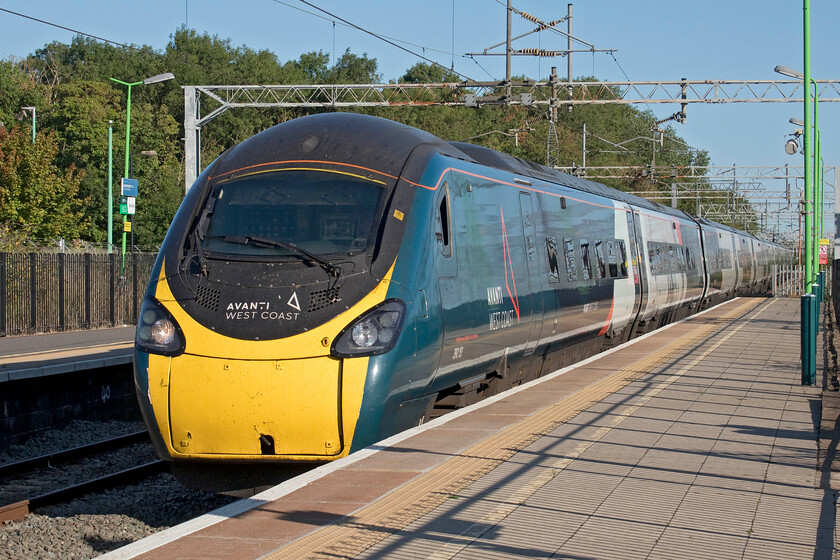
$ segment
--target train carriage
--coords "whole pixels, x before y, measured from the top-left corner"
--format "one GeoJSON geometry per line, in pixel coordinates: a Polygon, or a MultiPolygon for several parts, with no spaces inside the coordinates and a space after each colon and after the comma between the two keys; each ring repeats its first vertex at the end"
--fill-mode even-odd
{"type": "Polygon", "coordinates": [[[190,189],[167,234],[143,302],[136,336],[135,378],[142,411],[158,454],[180,466],[212,469],[229,464],[313,464],[339,458],[425,420],[546,373],[699,309],[702,302],[731,297],[736,287],[753,290],[768,268],[756,265],[751,239],[739,232],[609,188],[477,146],[445,142],[428,133],[377,117],[335,113],[300,118],[275,126],[231,149],[209,166],[190,189]]]}

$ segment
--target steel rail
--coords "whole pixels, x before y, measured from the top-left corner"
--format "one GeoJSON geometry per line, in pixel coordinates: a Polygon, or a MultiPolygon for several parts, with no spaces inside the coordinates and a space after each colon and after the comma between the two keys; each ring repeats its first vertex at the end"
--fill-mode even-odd
{"type": "Polygon", "coordinates": [[[0,465],[0,478],[6,478],[12,475],[39,468],[50,467],[84,457],[113,450],[133,444],[149,441],[148,431],[144,430],[93,443],[11,463],[0,465]]]}
{"type": "Polygon", "coordinates": [[[169,471],[170,464],[161,460],[157,460],[148,463],[63,488],[0,507],[0,522],[21,520],[27,515],[36,509],[70,501],[85,494],[100,491],[118,486],[132,483],[160,473],[169,471]]]}

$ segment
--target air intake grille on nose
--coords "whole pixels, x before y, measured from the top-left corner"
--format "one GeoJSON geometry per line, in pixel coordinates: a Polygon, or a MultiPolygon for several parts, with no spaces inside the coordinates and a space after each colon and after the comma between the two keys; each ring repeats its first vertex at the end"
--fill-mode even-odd
{"type": "Polygon", "coordinates": [[[316,311],[327,307],[338,301],[339,289],[337,288],[330,289],[311,292],[308,309],[309,312],[316,311]]]}
{"type": "Polygon", "coordinates": [[[196,302],[199,304],[212,311],[217,311],[220,297],[220,293],[219,291],[205,286],[199,285],[196,290],[196,302]]]}

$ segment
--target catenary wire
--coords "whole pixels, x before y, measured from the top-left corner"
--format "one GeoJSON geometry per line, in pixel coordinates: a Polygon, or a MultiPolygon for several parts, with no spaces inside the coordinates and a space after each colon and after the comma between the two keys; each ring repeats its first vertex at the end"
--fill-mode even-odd
{"type": "MultiPolygon", "coordinates": [[[[301,2],[347,25],[372,36],[421,59],[426,61],[433,65],[441,68],[450,72],[448,68],[435,61],[398,44],[382,35],[372,32],[335,15],[328,11],[313,4],[306,0],[298,0],[301,2]]],[[[450,71],[467,80],[472,80],[467,76],[454,70],[450,71]]]]}
{"type": "Polygon", "coordinates": [[[114,41],[97,36],[41,19],[3,8],[0,8],[0,11],[38,22],[44,24],[72,32],[81,35],[126,48],[140,51],[145,50],[131,45],[128,45],[114,41]]]}

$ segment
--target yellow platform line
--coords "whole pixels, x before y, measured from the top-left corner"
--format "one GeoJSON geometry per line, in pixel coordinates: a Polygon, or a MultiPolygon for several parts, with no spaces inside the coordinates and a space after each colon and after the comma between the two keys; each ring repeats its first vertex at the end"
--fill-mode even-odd
{"type": "MultiPolygon", "coordinates": [[[[697,328],[630,365],[574,393],[495,434],[354,513],[291,543],[266,556],[265,560],[277,560],[283,558],[353,558],[389,536],[403,529],[494,469],[520,451],[588,408],[665,363],[676,353],[691,347],[747,313],[766,299],[750,298],[719,318],[697,328]]],[[[571,457],[567,456],[527,483],[509,498],[510,503],[500,506],[483,521],[497,523],[554,476],[574,458],[620,423],[645,402],[660,392],[744,327],[746,322],[730,332],[676,373],[654,387],[615,417],[613,423],[598,430],[593,438],[580,444],[571,457]]],[[[464,537],[473,540],[479,537],[476,530],[480,523],[467,529],[464,537]]],[[[434,556],[435,560],[450,558],[448,547],[434,556]]],[[[465,546],[462,538],[453,554],[465,546]]]]}

